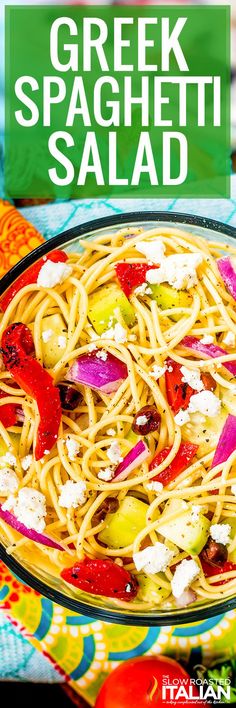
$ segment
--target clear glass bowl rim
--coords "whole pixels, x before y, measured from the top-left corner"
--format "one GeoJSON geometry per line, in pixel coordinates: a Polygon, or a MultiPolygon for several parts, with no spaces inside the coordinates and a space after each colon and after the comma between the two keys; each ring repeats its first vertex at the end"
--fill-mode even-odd
{"type": "MultiPolygon", "coordinates": [[[[236,608],[236,596],[224,600],[206,604],[202,607],[185,608],[163,612],[157,612],[150,614],[131,613],[127,606],[127,611],[112,610],[94,606],[65,595],[59,591],[52,588],[44,582],[36,577],[21,565],[14,557],[7,554],[4,545],[0,543],[0,558],[9,569],[24,583],[52,601],[64,607],[77,613],[107,622],[140,626],[169,626],[201,621],[236,608]]],[[[92,232],[110,227],[140,222],[166,222],[173,225],[188,225],[214,231],[236,239],[236,228],[213,219],[183,213],[163,211],[138,211],[118,214],[89,221],[58,234],[45,242],[28,254],[9,270],[0,280],[0,296],[12,284],[15,279],[37,260],[53,249],[61,247],[72,240],[84,237],[92,232]]]]}

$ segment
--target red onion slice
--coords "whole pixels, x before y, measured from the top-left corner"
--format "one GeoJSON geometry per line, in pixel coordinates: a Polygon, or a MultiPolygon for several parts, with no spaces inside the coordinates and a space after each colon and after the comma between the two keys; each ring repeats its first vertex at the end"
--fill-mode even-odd
{"type": "Polygon", "coordinates": [[[128,371],[126,365],[111,353],[106,352],[107,356],[105,361],[97,356],[98,351],[92,351],[94,352],[84,354],[76,359],[70,368],[65,379],[85,385],[95,390],[99,390],[104,393],[109,395],[117,390],[121,384],[128,376],[128,371]]]}
{"type": "Polygon", "coordinates": [[[66,548],[68,547],[62,544],[62,543],[55,540],[51,537],[45,534],[40,533],[33,529],[28,528],[21,522],[17,519],[15,515],[8,511],[4,511],[0,503],[0,516],[5,522],[19,533],[33,541],[48,547],[54,548],[61,551],[67,551],[69,554],[71,550],[66,548]]]}
{"type": "MultiPolygon", "coordinates": [[[[179,344],[192,351],[200,354],[207,358],[216,358],[222,356],[228,355],[228,352],[223,349],[217,345],[211,343],[207,344],[202,343],[201,340],[193,336],[185,336],[179,344]]],[[[228,361],[221,364],[234,376],[236,376],[236,361],[228,361]]]]}
{"type": "Polygon", "coordinates": [[[236,301],[236,273],[232,261],[230,257],[223,257],[217,260],[217,265],[221,276],[228,291],[236,301]]]}
{"type": "Polygon", "coordinates": [[[226,461],[234,451],[236,448],[236,417],[230,414],[227,418],[222,430],[216,449],[213,460],[212,464],[212,468],[226,461]]]}
{"type": "Polygon", "coordinates": [[[119,464],[115,471],[115,473],[112,481],[115,479],[119,478],[119,481],[122,481],[126,479],[130,473],[132,471],[146,460],[150,454],[150,452],[145,442],[141,440],[134,446],[119,464]]]}

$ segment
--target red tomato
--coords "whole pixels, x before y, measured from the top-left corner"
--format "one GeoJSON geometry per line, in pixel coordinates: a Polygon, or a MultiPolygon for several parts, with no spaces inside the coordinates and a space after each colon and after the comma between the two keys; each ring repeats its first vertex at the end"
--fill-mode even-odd
{"type": "Polygon", "coordinates": [[[95,708],[143,708],[155,706],[159,708],[167,708],[168,705],[175,704],[174,699],[170,699],[170,689],[167,684],[173,685],[173,681],[179,680],[176,691],[180,686],[182,681],[186,691],[190,691],[190,694],[193,698],[187,699],[183,697],[179,697],[178,702],[178,706],[187,702],[187,706],[193,708],[197,705],[201,708],[206,707],[206,703],[200,699],[196,702],[194,698],[200,696],[195,685],[190,683],[190,677],[180,664],[168,657],[160,656],[157,657],[144,657],[130,660],[119,665],[108,677],[102,687],[96,701],[95,708]]]}

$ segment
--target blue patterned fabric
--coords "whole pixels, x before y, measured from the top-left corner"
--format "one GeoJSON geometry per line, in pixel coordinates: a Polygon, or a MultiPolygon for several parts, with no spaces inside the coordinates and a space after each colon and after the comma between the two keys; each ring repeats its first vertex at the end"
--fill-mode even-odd
{"type": "MultiPolygon", "coordinates": [[[[28,207],[21,210],[22,214],[35,225],[47,240],[59,233],[84,222],[106,216],[142,210],[147,211],[153,210],[157,211],[182,212],[214,218],[236,227],[236,175],[232,180],[232,195],[230,200],[127,200],[102,199],[98,200],[72,200],[68,202],[57,202],[35,207],[28,207]]],[[[62,679],[58,673],[42,655],[38,653],[26,639],[19,634],[5,617],[0,615],[0,679],[54,682],[60,682],[62,679]]]]}

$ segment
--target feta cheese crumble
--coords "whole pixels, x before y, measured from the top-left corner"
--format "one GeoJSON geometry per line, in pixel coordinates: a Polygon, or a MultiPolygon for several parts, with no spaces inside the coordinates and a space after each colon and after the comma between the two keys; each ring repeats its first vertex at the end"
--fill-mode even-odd
{"type": "Polygon", "coordinates": [[[200,342],[203,344],[210,344],[214,342],[214,337],[212,335],[206,334],[200,339],[200,342]]]}
{"type": "Polygon", "coordinates": [[[114,428],[110,428],[107,430],[107,434],[110,436],[115,436],[116,434],[116,432],[114,428]]]}
{"type": "Polygon", "coordinates": [[[150,491],[157,493],[161,492],[163,489],[163,484],[160,482],[156,481],[152,481],[147,484],[146,483],[146,488],[150,491]]]}
{"type": "Polygon", "coordinates": [[[88,346],[88,350],[90,353],[97,350],[97,347],[95,343],[90,343],[88,346]]]}
{"type": "Polygon", "coordinates": [[[223,340],[223,343],[230,348],[232,347],[233,349],[235,346],[235,335],[234,333],[229,331],[225,336],[223,340]]]}
{"type": "Polygon", "coordinates": [[[47,329],[49,330],[44,330],[42,333],[42,339],[44,343],[48,342],[53,334],[53,330],[51,329],[47,329]]]}
{"type": "Polygon", "coordinates": [[[30,453],[29,455],[27,455],[23,458],[21,460],[21,465],[24,471],[27,471],[30,467],[32,463],[33,459],[33,457],[30,453]]]}
{"type": "Polygon", "coordinates": [[[149,546],[143,550],[133,554],[133,558],[135,566],[138,571],[144,570],[145,573],[150,574],[155,574],[161,571],[165,571],[169,565],[175,553],[162,543],[156,542],[154,546],[149,546]]]}
{"type": "Polygon", "coordinates": [[[163,376],[166,370],[166,366],[164,365],[163,367],[156,365],[155,364],[149,374],[157,380],[162,376],[163,376]]]}
{"type": "Polygon", "coordinates": [[[14,494],[17,490],[19,485],[19,481],[17,476],[15,472],[7,467],[0,470],[0,495],[14,494]]]}
{"type": "Polygon", "coordinates": [[[67,340],[65,336],[58,336],[58,347],[61,348],[65,348],[67,343],[67,340]]]}
{"type": "Polygon", "coordinates": [[[75,482],[71,480],[67,480],[65,484],[61,487],[61,491],[60,496],[58,501],[60,506],[66,508],[76,508],[82,505],[86,502],[87,497],[86,488],[86,483],[82,480],[75,482]]]}
{"type": "Polygon", "coordinates": [[[117,322],[114,326],[115,327],[112,326],[105,331],[102,335],[102,338],[115,340],[114,341],[117,343],[125,343],[127,340],[127,331],[121,324],[117,322]]]}
{"type": "Polygon", "coordinates": [[[37,285],[46,288],[51,288],[58,284],[60,284],[67,278],[72,274],[72,267],[63,262],[54,262],[47,260],[42,266],[38,275],[37,281],[37,285]]]}
{"type": "Polygon", "coordinates": [[[220,543],[224,545],[225,545],[229,544],[231,540],[230,535],[231,531],[231,527],[229,524],[225,524],[221,523],[223,524],[213,524],[210,528],[210,533],[212,538],[216,543],[220,543]]]}
{"type": "Polygon", "coordinates": [[[46,500],[44,494],[32,488],[25,487],[19,490],[18,497],[11,496],[3,506],[3,510],[13,511],[17,519],[28,528],[36,531],[42,533],[45,528],[46,504],[46,500]]]}
{"type": "Polygon", "coordinates": [[[147,290],[150,290],[147,285],[145,281],[144,283],[139,286],[136,287],[134,291],[134,294],[137,296],[145,296],[147,294],[147,290]]]}
{"type": "Polygon", "coordinates": [[[204,390],[200,392],[191,396],[188,408],[188,412],[193,413],[198,412],[206,416],[210,417],[214,417],[218,415],[220,411],[221,407],[221,403],[218,397],[211,391],[204,390]]]}
{"type": "Polygon", "coordinates": [[[200,371],[196,370],[193,370],[189,369],[183,365],[184,366],[181,366],[180,370],[183,375],[181,380],[186,383],[193,389],[199,392],[204,388],[201,378],[200,371]]]}
{"type": "Polygon", "coordinates": [[[17,459],[16,459],[15,455],[8,451],[7,451],[4,456],[3,455],[0,459],[0,462],[10,466],[10,467],[14,467],[17,463],[17,459]]]}
{"type": "Polygon", "coordinates": [[[148,421],[148,419],[146,415],[141,415],[137,417],[136,422],[137,425],[141,426],[145,425],[148,421]]]}
{"type": "Polygon", "coordinates": [[[103,360],[101,361],[106,361],[107,359],[108,354],[106,350],[102,350],[102,349],[98,351],[97,350],[96,356],[97,358],[103,360]]]}
{"type": "Polygon", "coordinates": [[[175,598],[179,598],[182,594],[191,584],[198,576],[200,572],[199,566],[193,559],[189,560],[184,559],[177,567],[174,574],[171,582],[172,592],[175,598]]]}
{"type": "Polygon", "coordinates": [[[66,446],[68,454],[69,459],[70,461],[74,461],[76,460],[76,456],[78,453],[80,449],[80,444],[75,440],[73,438],[67,437],[66,442],[66,446]]]}
{"type": "Polygon", "coordinates": [[[106,468],[102,470],[98,473],[98,477],[99,479],[104,481],[107,482],[113,479],[114,475],[114,469],[110,467],[106,467],[106,468]]]}
{"type": "Polygon", "coordinates": [[[146,241],[144,240],[137,243],[135,247],[141,253],[147,258],[147,260],[154,264],[160,264],[164,257],[165,250],[165,246],[161,239],[156,238],[152,238],[146,241]]]}
{"type": "Polygon", "coordinates": [[[181,409],[174,417],[175,423],[180,427],[184,425],[188,422],[189,422],[190,418],[188,411],[189,410],[183,410],[181,409]]]}
{"type": "Polygon", "coordinates": [[[115,441],[113,441],[107,451],[107,455],[112,464],[118,464],[118,463],[123,461],[123,457],[121,456],[121,452],[119,444],[115,441]]]}
{"type": "Polygon", "coordinates": [[[166,257],[161,263],[160,268],[152,270],[148,270],[146,274],[146,280],[152,284],[159,284],[166,282],[178,290],[189,289],[197,284],[197,277],[196,268],[202,263],[202,255],[197,253],[193,253],[189,254],[176,254],[166,257]]]}

